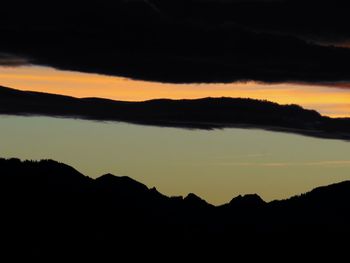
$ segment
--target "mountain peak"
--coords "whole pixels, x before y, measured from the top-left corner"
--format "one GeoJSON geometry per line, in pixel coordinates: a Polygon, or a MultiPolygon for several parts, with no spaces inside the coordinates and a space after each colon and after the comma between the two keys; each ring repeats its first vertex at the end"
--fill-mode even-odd
{"type": "Polygon", "coordinates": [[[136,181],[129,177],[125,176],[116,176],[112,174],[108,173],[96,179],[96,182],[99,187],[100,188],[120,194],[126,194],[128,195],[144,193],[148,191],[148,187],[143,184],[136,181]]]}
{"type": "Polygon", "coordinates": [[[255,194],[248,194],[243,196],[241,195],[240,195],[232,199],[229,204],[231,207],[240,208],[256,208],[266,204],[266,203],[259,195],[255,194]]]}
{"type": "Polygon", "coordinates": [[[199,207],[201,207],[212,206],[203,199],[199,197],[193,193],[190,193],[183,199],[186,204],[188,204],[192,206],[199,207]]]}

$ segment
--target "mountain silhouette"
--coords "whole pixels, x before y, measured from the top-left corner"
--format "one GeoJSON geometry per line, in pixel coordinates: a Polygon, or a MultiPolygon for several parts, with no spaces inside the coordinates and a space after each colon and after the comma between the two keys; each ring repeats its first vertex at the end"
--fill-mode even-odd
{"type": "Polygon", "coordinates": [[[252,209],[260,207],[266,204],[261,198],[261,197],[255,194],[250,194],[252,195],[239,196],[232,199],[228,205],[233,208],[241,208],[252,209]]]}
{"type": "Polygon", "coordinates": [[[130,259],[139,256],[157,258],[164,252],[178,260],[187,253],[198,258],[204,258],[209,254],[219,256],[235,253],[235,257],[242,256],[249,258],[255,254],[270,251],[273,256],[279,252],[291,253],[295,239],[301,252],[313,253],[323,247],[331,251],[342,248],[340,240],[350,234],[350,181],[314,189],[310,192],[284,200],[266,203],[257,195],[240,196],[221,206],[212,206],[192,193],[185,197],[168,197],[161,194],[154,188],[150,189],[144,185],[128,177],[120,177],[108,174],[92,180],[67,165],[50,160],[34,161],[21,161],[17,159],[0,159],[0,195],[2,206],[1,228],[2,238],[10,249],[24,254],[29,258],[72,258],[105,260],[126,256],[130,259]],[[148,254],[138,254],[143,248],[148,254]],[[315,245],[317,250],[312,250],[315,245]]]}
{"type": "Polygon", "coordinates": [[[104,120],[121,121],[139,124],[174,127],[205,129],[223,128],[227,127],[256,128],[289,132],[318,137],[344,139],[348,140],[350,136],[350,118],[331,118],[322,116],[314,110],[307,110],[297,105],[282,105],[266,101],[238,98],[208,98],[188,100],[182,100],[160,99],[138,102],[115,101],[106,99],[94,98],[85,98],[81,99],[59,95],[10,89],[11,88],[0,87],[0,114],[38,115],[79,118],[95,120],[104,120]]]}

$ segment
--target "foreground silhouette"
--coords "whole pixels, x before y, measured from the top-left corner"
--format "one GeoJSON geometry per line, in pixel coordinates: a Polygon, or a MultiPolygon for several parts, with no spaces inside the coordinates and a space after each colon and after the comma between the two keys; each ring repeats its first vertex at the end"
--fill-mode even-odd
{"type": "Polygon", "coordinates": [[[303,252],[316,253],[313,257],[321,254],[319,250],[326,246],[328,252],[335,246],[340,250],[340,240],[350,234],[350,181],[318,188],[308,193],[285,200],[266,203],[257,195],[238,196],[228,203],[214,207],[192,193],[184,197],[167,197],[158,192],[155,188],[149,189],[144,185],[127,177],[119,177],[108,174],[94,180],[83,175],[67,165],[50,160],[44,160],[39,162],[14,159],[0,159],[1,211],[1,238],[10,248],[23,255],[53,259],[78,257],[79,259],[95,257],[100,260],[111,257],[118,260],[121,255],[131,257],[140,256],[144,259],[154,259],[166,252],[171,259],[178,257],[184,253],[195,255],[197,259],[211,253],[216,253],[215,258],[221,255],[242,256],[261,256],[267,252],[273,254],[284,251],[296,256],[303,252]],[[312,246],[317,246],[315,252],[312,246]],[[140,253],[145,250],[145,254],[140,253]]]}
{"type": "Polygon", "coordinates": [[[308,110],[296,105],[280,105],[272,102],[249,99],[233,98],[208,98],[189,100],[179,100],[161,99],[142,102],[129,102],[95,98],[86,98],[80,99],[66,96],[35,92],[28,92],[11,89],[0,86],[0,114],[42,115],[90,119],[95,120],[105,120],[122,121],[141,124],[189,128],[207,129],[231,127],[258,128],[290,132],[318,137],[345,139],[350,140],[350,118],[331,118],[322,116],[314,110],[308,110]]]}

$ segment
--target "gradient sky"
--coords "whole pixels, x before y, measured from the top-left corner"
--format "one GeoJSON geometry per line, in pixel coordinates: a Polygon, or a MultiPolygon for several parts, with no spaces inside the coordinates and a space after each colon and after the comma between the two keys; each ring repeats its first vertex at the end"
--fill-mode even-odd
{"type": "Polygon", "coordinates": [[[88,176],[97,177],[107,173],[129,176],[151,187],[155,186],[161,192],[168,195],[186,195],[192,191],[213,204],[221,204],[240,194],[256,193],[262,196],[266,201],[285,198],[308,191],[316,187],[350,179],[350,142],[313,138],[291,134],[252,129],[225,129],[212,131],[154,127],[112,122],[100,122],[42,117],[28,117],[0,116],[1,137],[0,135],[1,157],[14,157],[37,160],[50,158],[71,165],[88,176]]]}
{"type": "Polygon", "coordinates": [[[347,84],[337,85],[333,87],[326,85],[313,86],[300,84],[277,84],[271,85],[252,82],[243,83],[221,84],[172,84],[132,80],[120,77],[116,77],[67,71],[62,71],[47,67],[31,66],[23,66],[19,67],[0,67],[0,85],[22,90],[26,90],[46,92],[73,96],[78,97],[100,97],[118,100],[139,101],[158,98],[169,98],[178,99],[189,98],[216,97],[226,96],[229,97],[246,97],[258,99],[263,99],[284,104],[298,104],[309,109],[314,109],[325,115],[336,117],[350,116],[350,90],[347,84]]]}

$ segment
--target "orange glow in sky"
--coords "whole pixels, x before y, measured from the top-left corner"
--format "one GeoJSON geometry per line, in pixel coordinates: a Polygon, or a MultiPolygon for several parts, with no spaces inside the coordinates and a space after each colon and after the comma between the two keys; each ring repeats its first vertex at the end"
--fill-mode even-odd
{"type": "Polygon", "coordinates": [[[17,89],[43,92],[67,95],[77,97],[96,97],[107,98],[116,100],[137,101],[159,98],[188,99],[208,97],[238,97],[260,99],[264,99],[283,104],[299,104],[305,108],[318,110],[321,114],[336,117],[350,117],[350,88],[345,88],[297,84],[266,84],[253,82],[224,84],[175,84],[141,81],[128,79],[121,77],[114,77],[102,75],[58,70],[49,67],[29,66],[22,66],[20,67],[0,67],[0,85],[17,89]]]}

